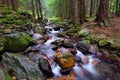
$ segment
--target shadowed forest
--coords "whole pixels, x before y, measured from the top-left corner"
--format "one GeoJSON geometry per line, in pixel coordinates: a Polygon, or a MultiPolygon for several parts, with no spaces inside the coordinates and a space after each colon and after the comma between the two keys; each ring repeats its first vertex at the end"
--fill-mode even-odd
{"type": "Polygon", "coordinates": [[[119,80],[120,78],[120,24],[119,26],[120,20],[120,0],[0,0],[0,80],[119,80]]]}

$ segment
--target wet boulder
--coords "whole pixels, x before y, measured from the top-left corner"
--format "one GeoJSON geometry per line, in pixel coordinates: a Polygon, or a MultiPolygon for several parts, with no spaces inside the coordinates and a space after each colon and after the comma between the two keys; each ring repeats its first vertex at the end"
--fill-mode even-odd
{"type": "Polygon", "coordinates": [[[16,32],[18,33],[7,34],[3,36],[4,40],[3,41],[4,46],[4,50],[10,52],[18,52],[23,50],[26,49],[26,48],[32,40],[30,36],[28,35],[30,34],[20,32],[16,32]]]}
{"type": "Polygon", "coordinates": [[[64,39],[64,43],[62,45],[63,47],[68,48],[74,48],[74,44],[73,41],[68,39],[64,39]]]}
{"type": "Polygon", "coordinates": [[[54,54],[55,60],[61,67],[61,68],[65,69],[72,68],[75,64],[75,57],[69,52],[58,52],[54,54]]]}
{"type": "Polygon", "coordinates": [[[90,41],[88,40],[82,40],[84,41],[79,41],[76,45],[77,49],[83,53],[86,54],[88,54],[88,51],[90,47],[90,41]]]}
{"type": "Polygon", "coordinates": [[[56,40],[55,41],[50,44],[61,45],[64,43],[64,38],[56,40]]]}
{"type": "Polygon", "coordinates": [[[7,53],[5,53],[1,56],[3,57],[2,62],[3,65],[8,72],[10,70],[14,71],[13,75],[16,76],[17,80],[22,80],[20,79],[27,78],[29,80],[44,80],[44,76],[42,72],[40,71],[42,70],[39,70],[38,66],[34,63],[27,57],[25,57],[25,56],[18,53],[17,54],[11,53],[5,52],[7,53]]]}
{"type": "Polygon", "coordinates": [[[47,60],[43,58],[40,58],[38,61],[38,66],[39,68],[43,73],[46,78],[54,77],[54,75],[52,71],[51,67],[47,60]]]}

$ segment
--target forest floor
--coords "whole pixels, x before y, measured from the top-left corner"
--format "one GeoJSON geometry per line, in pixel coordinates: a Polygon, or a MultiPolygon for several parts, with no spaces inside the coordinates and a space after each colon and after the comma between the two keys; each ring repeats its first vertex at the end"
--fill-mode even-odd
{"type": "Polygon", "coordinates": [[[94,27],[94,25],[97,23],[93,22],[87,22],[82,25],[82,28],[86,28],[86,27],[90,29],[94,34],[104,34],[110,37],[119,38],[120,40],[120,18],[116,17],[112,18],[110,20],[110,26],[108,27],[94,27]],[[90,26],[91,24],[92,26],[90,26]]]}

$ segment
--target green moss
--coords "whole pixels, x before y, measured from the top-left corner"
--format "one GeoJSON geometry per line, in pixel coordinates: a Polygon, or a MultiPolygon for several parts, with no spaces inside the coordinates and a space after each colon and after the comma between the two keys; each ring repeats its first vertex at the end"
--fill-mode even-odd
{"type": "Polygon", "coordinates": [[[4,73],[6,80],[12,80],[11,76],[10,76],[6,70],[4,70],[4,73]]]}
{"type": "Polygon", "coordinates": [[[8,51],[14,52],[18,52],[26,48],[30,41],[31,42],[32,41],[31,37],[27,34],[23,33],[17,33],[19,34],[14,36],[12,35],[5,36],[4,49],[8,51]]]}
{"type": "Polygon", "coordinates": [[[85,39],[90,41],[91,44],[93,44],[97,41],[93,40],[95,39],[95,35],[91,34],[89,34],[89,35],[85,37],[85,39]]]}
{"type": "Polygon", "coordinates": [[[90,35],[90,33],[89,29],[83,29],[79,31],[78,34],[80,36],[84,37],[88,35],[89,33],[90,35]]]}
{"type": "Polygon", "coordinates": [[[98,45],[100,46],[104,46],[108,44],[106,40],[104,38],[103,40],[99,40],[98,45]]]}

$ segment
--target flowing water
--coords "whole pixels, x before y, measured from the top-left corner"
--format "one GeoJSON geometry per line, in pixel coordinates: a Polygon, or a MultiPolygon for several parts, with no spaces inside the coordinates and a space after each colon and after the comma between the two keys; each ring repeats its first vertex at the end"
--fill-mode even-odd
{"type": "MultiPolygon", "coordinates": [[[[80,51],[76,49],[77,53],[78,54],[74,55],[80,58],[84,61],[86,61],[83,59],[87,58],[88,62],[85,62],[84,64],[77,62],[76,63],[74,67],[71,69],[75,72],[76,76],[76,80],[101,80],[99,79],[100,75],[99,73],[96,69],[96,66],[92,64],[92,61],[97,60],[99,60],[95,58],[91,55],[85,56],[87,55],[85,55],[80,51]]],[[[61,38],[56,36],[56,34],[62,31],[62,29],[58,30],[60,31],[55,31],[52,26],[53,25],[47,25],[49,26],[45,26],[45,27],[47,31],[47,35],[51,36],[50,37],[49,41],[48,39],[44,44],[39,44],[35,46],[34,47],[34,48],[38,48],[40,51],[41,52],[47,55],[48,58],[52,59],[54,59],[53,57],[53,56],[55,52],[55,51],[51,49],[55,46],[54,45],[50,43],[56,40],[61,39],[61,38]]],[[[54,77],[60,77],[64,75],[59,71],[62,69],[59,65],[54,62],[54,60],[51,62],[53,63],[50,63],[52,70],[53,74],[54,72],[54,77]]],[[[37,34],[33,37],[35,38],[41,35],[37,34]]],[[[62,51],[64,51],[67,49],[63,48],[62,47],[62,51]]],[[[39,54],[36,55],[39,56],[39,54]]],[[[69,75],[68,73],[67,75],[69,75]]]]}

